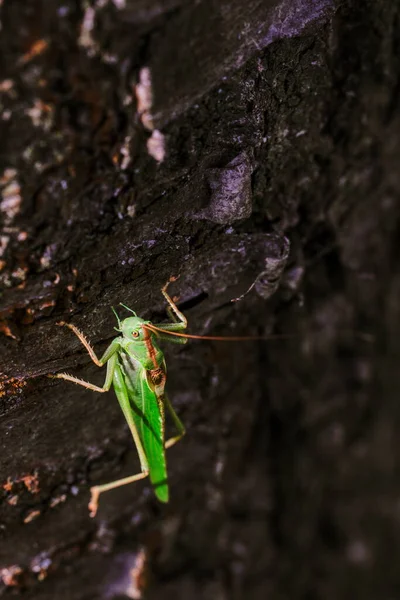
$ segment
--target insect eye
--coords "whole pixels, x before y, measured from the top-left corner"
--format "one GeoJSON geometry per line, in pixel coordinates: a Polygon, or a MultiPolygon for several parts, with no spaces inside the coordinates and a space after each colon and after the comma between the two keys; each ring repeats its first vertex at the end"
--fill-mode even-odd
{"type": "Polygon", "coordinates": [[[139,333],[138,331],[134,331],[133,330],[132,335],[134,338],[138,338],[139,337],[139,333]]]}

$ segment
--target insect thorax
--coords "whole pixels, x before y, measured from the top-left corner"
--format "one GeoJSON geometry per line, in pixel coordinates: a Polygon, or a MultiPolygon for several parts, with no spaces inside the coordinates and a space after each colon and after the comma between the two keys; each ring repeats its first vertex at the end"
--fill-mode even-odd
{"type": "Polygon", "coordinates": [[[162,350],[152,341],[151,347],[152,351],[150,356],[149,350],[145,342],[134,342],[124,339],[121,345],[124,352],[123,363],[128,363],[131,368],[135,370],[139,367],[141,367],[147,370],[151,370],[157,368],[163,364],[164,358],[162,350]]]}

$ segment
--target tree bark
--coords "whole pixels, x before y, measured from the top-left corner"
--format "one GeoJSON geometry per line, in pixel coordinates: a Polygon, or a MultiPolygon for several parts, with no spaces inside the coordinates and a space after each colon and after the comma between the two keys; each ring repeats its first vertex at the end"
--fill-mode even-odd
{"type": "Polygon", "coordinates": [[[397,441],[400,277],[398,268],[400,8],[397,3],[347,0],[199,0],[98,0],[53,2],[4,0],[1,5],[0,325],[0,471],[0,597],[67,600],[137,598],[243,599],[371,599],[396,597],[398,588],[400,456],[397,441]],[[105,378],[70,331],[57,325],[61,320],[77,325],[100,353],[115,335],[112,308],[122,302],[155,323],[166,318],[161,285],[178,275],[171,288],[188,320],[191,334],[276,336],[268,341],[232,343],[197,341],[166,349],[169,397],[187,428],[187,436],[167,453],[171,502],[159,505],[147,480],[103,495],[97,518],[88,518],[89,486],[136,473],[140,463],[114,393],[100,395],[45,375],[65,371],[101,385],[105,378]]]}

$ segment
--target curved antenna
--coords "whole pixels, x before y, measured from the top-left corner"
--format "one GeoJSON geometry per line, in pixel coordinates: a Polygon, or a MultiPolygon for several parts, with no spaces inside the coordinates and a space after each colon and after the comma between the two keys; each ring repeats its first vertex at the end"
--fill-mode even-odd
{"type": "Polygon", "coordinates": [[[120,328],[120,320],[118,315],[115,309],[113,308],[115,307],[111,307],[111,311],[112,310],[114,314],[117,319],[118,323],[118,328],[114,327],[115,330],[120,332],[121,331],[120,328]]]}
{"type": "Polygon", "coordinates": [[[137,316],[136,312],[129,308],[129,307],[122,303],[119,303],[120,305],[132,313],[133,313],[133,314],[136,318],[137,316]]]}

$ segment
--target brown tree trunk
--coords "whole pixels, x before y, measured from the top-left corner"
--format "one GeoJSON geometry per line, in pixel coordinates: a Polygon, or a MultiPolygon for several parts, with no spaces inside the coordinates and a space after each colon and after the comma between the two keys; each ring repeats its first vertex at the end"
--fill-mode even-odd
{"type": "Polygon", "coordinates": [[[398,597],[399,547],[399,310],[400,279],[398,270],[400,7],[396,2],[334,0],[63,0],[4,0],[1,4],[0,327],[1,331],[0,396],[0,597],[23,597],[28,600],[157,599],[373,600],[398,597]],[[138,472],[140,463],[114,393],[100,395],[45,375],[65,370],[100,385],[105,378],[70,331],[55,325],[62,320],[79,326],[100,354],[116,333],[111,307],[123,303],[155,322],[166,318],[160,288],[170,277],[180,275],[170,288],[188,318],[191,333],[226,335],[283,335],[269,341],[233,343],[195,342],[166,348],[169,396],[187,428],[187,437],[168,452],[170,503],[158,503],[147,480],[103,495],[96,519],[88,518],[89,486],[138,472]]]}

